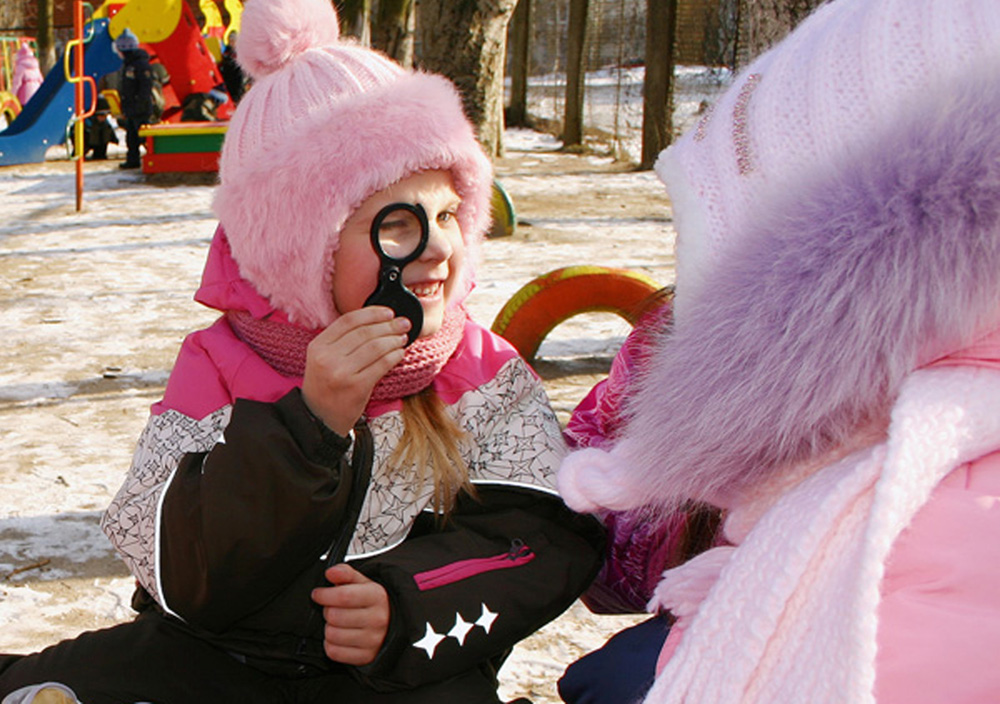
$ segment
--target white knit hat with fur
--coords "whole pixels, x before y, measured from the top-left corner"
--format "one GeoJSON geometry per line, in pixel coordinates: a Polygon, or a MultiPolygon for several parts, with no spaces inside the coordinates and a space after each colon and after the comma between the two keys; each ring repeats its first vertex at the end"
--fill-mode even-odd
{"type": "Polygon", "coordinates": [[[841,162],[866,135],[881,132],[899,116],[900,106],[920,95],[929,77],[957,75],[978,63],[997,56],[997,38],[1000,34],[1000,4],[975,0],[881,0],[876,3],[862,0],[829,3],[818,9],[775,49],[757,58],[698,125],[662,154],[655,167],[674,203],[678,222],[676,324],[684,325],[690,301],[698,297],[707,276],[727,249],[740,242],[743,234],[800,184],[819,165],[841,162]]]}

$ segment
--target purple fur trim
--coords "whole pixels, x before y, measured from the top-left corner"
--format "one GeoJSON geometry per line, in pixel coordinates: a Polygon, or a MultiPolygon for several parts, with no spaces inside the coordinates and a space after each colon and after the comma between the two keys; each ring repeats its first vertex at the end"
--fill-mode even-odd
{"type": "Polygon", "coordinates": [[[1000,74],[994,72],[925,91],[922,104],[903,106],[884,134],[860,134],[856,151],[836,164],[822,164],[750,231],[738,237],[742,242],[709,276],[684,325],[661,339],[650,369],[641,377],[628,409],[629,419],[620,471],[627,472],[635,506],[649,501],[670,507],[687,498],[709,498],[747,487],[783,468],[834,448],[867,423],[885,418],[906,375],[922,364],[965,345],[998,323],[1000,302],[1000,74]]]}

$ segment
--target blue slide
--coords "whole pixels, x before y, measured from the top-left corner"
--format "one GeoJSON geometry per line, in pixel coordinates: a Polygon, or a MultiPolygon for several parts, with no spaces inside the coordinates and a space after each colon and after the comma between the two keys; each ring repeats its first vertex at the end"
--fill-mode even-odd
{"type": "MultiPolygon", "coordinates": [[[[63,59],[59,60],[47,75],[43,83],[8,128],[0,133],[0,166],[43,162],[47,148],[65,142],[67,127],[74,113],[74,85],[66,80],[63,59]]],[[[121,60],[113,49],[112,41],[108,33],[108,19],[100,19],[89,24],[87,28],[88,33],[93,27],[93,37],[85,44],[84,57],[84,71],[95,80],[120,68],[121,60]]],[[[89,86],[85,84],[84,105],[88,105],[91,99],[89,86]]]]}

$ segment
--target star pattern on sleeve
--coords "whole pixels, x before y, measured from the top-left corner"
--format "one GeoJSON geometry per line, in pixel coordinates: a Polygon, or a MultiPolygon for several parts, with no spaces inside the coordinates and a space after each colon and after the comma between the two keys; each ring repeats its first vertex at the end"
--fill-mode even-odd
{"type": "Polygon", "coordinates": [[[102,518],[101,527],[132,573],[153,598],[160,602],[157,586],[158,582],[155,569],[155,548],[157,541],[157,510],[160,499],[180,461],[186,453],[207,452],[218,442],[231,417],[231,406],[226,406],[199,420],[191,418],[175,410],[151,417],[139,439],[128,475],[102,518]]]}
{"type": "Polygon", "coordinates": [[[446,636],[435,632],[430,623],[427,623],[425,635],[413,644],[416,647],[425,650],[429,659],[433,659],[437,647],[446,636]]]}
{"type": "Polygon", "coordinates": [[[490,631],[494,622],[498,618],[498,613],[490,611],[486,604],[482,602],[482,613],[474,624],[481,627],[486,631],[487,635],[490,631]]]}
{"type": "Polygon", "coordinates": [[[462,425],[477,441],[472,448],[472,456],[469,460],[470,474],[473,481],[485,482],[496,481],[516,483],[554,492],[556,471],[566,451],[558,420],[548,402],[541,384],[521,359],[517,358],[506,363],[491,381],[460,399],[462,425]]]}
{"type": "Polygon", "coordinates": [[[461,614],[456,612],[456,620],[454,625],[447,635],[456,639],[461,647],[464,643],[465,639],[469,632],[474,628],[475,624],[465,621],[461,614]]]}
{"type": "MultiPolygon", "coordinates": [[[[503,365],[492,379],[464,394],[446,410],[466,432],[469,440],[460,447],[473,483],[499,482],[522,485],[554,493],[556,472],[566,451],[558,419],[549,404],[541,383],[520,358],[514,358],[503,365]]],[[[420,473],[415,466],[401,467],[389,466],[388,462],[403,433],[403,422],[399,411],[391,411],[369,420],[375,446],[375,458],[370,486],[347,555],[358,557],[382,551],[401,543],[409,533],[417,516],[430,508],[433,494],[432,478],[428,475],[422,483],[414,480],[420,473]]]]}
{"type": "Polygon", "coordinates": [[[481,603],[481,613],[475,622],[466,621],[459,611],[455,613],[455,623],[447,633],[438,633],[428,621],[425,625],[425,633],[421,638],[413,643],[413,647],[424,650],[430,660],[434,658],[439,645],[449,637],[454,639],[460,648],[464,645],[471,632],[477,628],[482,628],[485,633],[489,634],[499,614],[491,611],[485,603],[481,603]]]}

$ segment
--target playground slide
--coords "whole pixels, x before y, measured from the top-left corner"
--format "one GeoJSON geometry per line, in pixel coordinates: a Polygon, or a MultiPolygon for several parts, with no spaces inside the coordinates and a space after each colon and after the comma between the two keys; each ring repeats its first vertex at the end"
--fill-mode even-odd
{"type": "MultiPolygon", "coordinates": [[[[49,72],[42,85],[10,126],[0,133],[0,166],[43,162],[48,148],[64,142],[67,126],[74,114],[74,86],[66,80],[64,65],[61,59],[49,72]]],[[[84,56],[85,72],[97,81],[100,77],[119,69],[122,61],[113,51],[107,20],[96,20],[92,23],[94,35],[85,46],[84,56]]],[[[84,99],[86,106],[91,99],[89,86],[85,84],[84,99]]]]}

